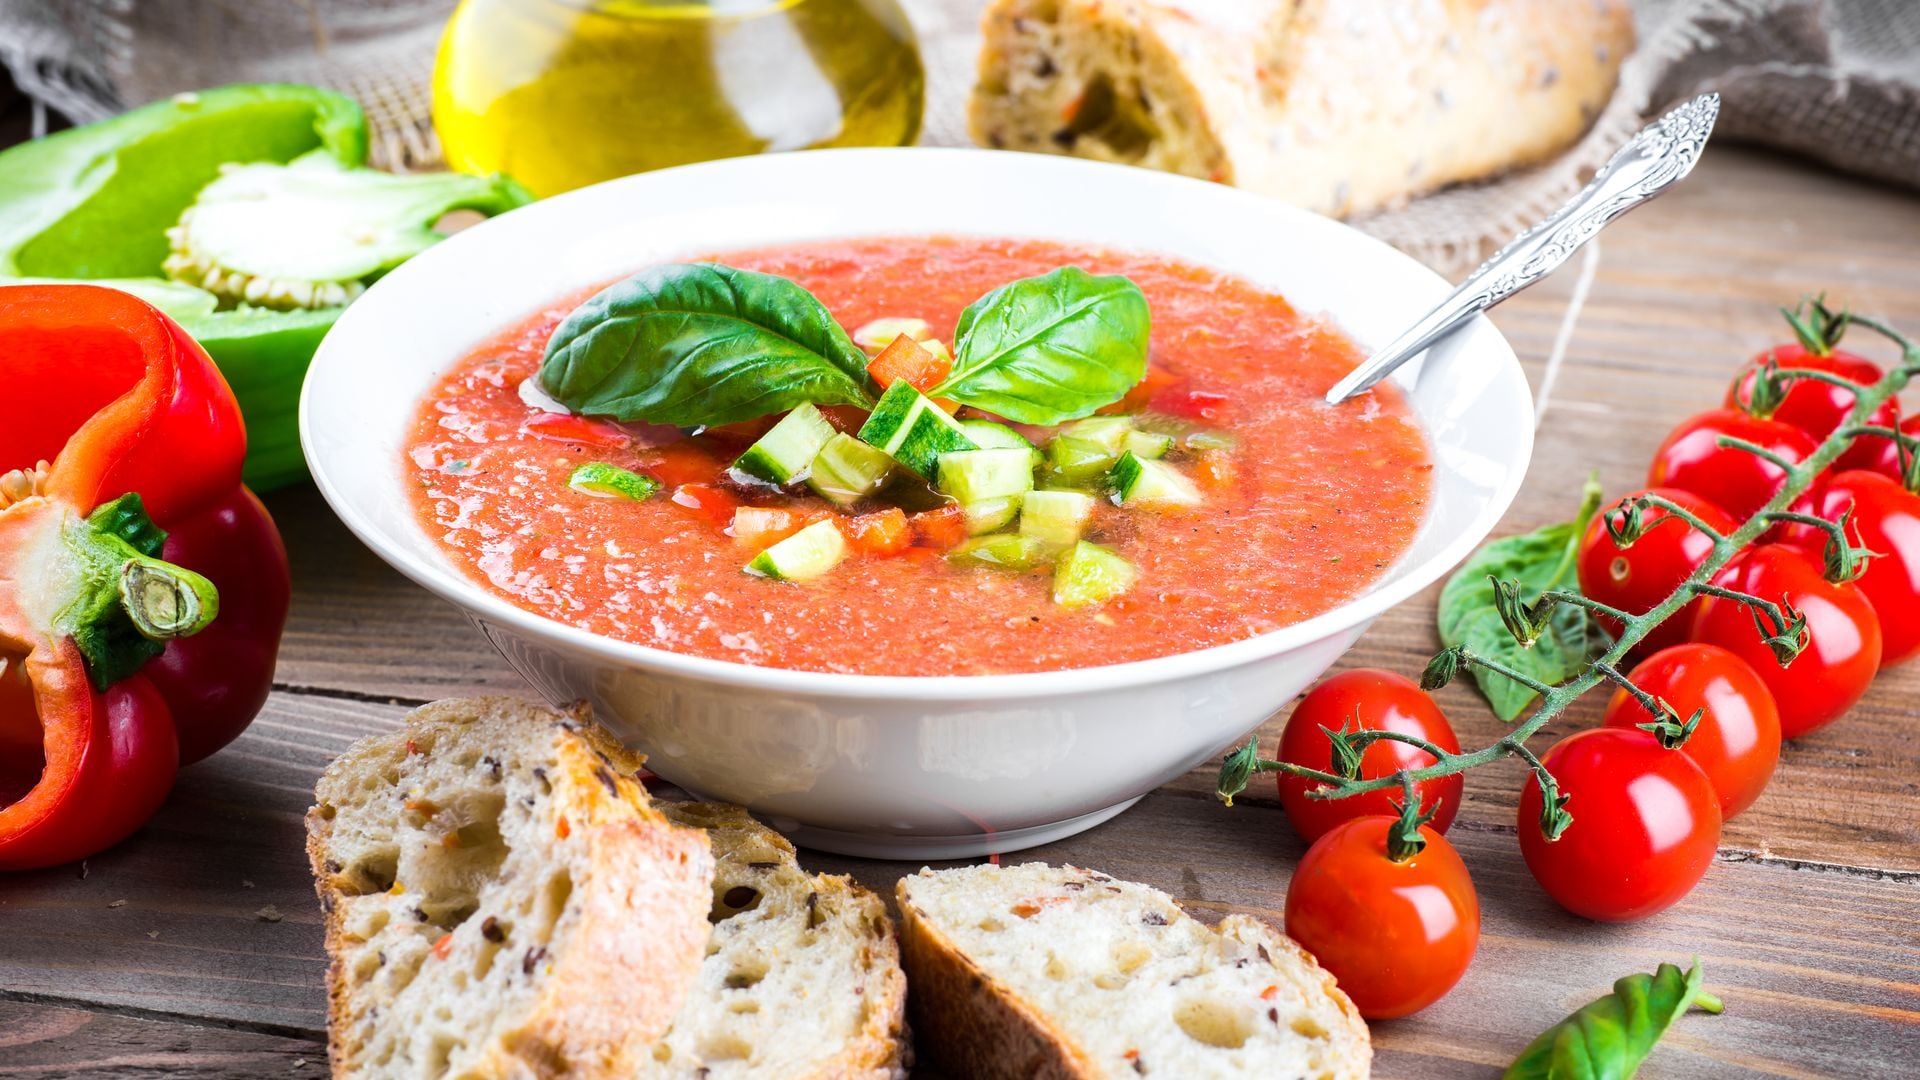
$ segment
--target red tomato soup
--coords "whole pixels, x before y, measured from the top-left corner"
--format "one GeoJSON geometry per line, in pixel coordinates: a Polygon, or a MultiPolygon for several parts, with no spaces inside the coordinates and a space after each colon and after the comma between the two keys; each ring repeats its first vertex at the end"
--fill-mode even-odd
{"type": "MultiPolygon", "coordinates": [[[[555,416],[525,404],[519,387],[537,372],[547,340],[573,304],[559,301],[471,352],[422,401],[406,456],[421,525],[473,579],[520,608],[608,637],[682,653],[761,666],[874,675],[964,675],[1044,671],[1143,660],[1237,641],[1313,617],[1365,591],[1408,546],[1426,515],[1432,468],[1424,434],[1399,391],[1387,386],[1333,409],[1319,399],[1361,356],[1341,333],[1241,279],[1170,258],[1031,241],[925,238],[827,242],[726,254],[717,261],[792,278],[813,292],[849,331],[879,317],[924,318],[948,344],[962,308],[998,285],[1066,265],[1132,278],[1151,303],[1150,370],[1133,398],[1177,428],[1220,434],[1167,457],[1204,493],[1201,505],[1178,513],[1123,509],[1101,497],[1084,535],[1137,568],[1132,590],[1105,603],[1066,608],[1054,602],[1048,568],[1019,571],[950,559],[937,542],[888,555],[856,554],[816,580],[789,583],[744,572],[756,551],[731,535],[735,505],[786,506],[804,515],[833,509],[822,500],[734,482],[726,466],[776,418],[687,437],[675,429],[555,416]],[[645,501],[594,497],[568,487],[576,468],[597,460],[657,478],[664,487],[645,501]]],[[[857,430],[862,414],[845,408],[825,410],[843,430],[857,430]]],[[[1039,443],[1047,429],[1021,429],[1039,443]]]]}

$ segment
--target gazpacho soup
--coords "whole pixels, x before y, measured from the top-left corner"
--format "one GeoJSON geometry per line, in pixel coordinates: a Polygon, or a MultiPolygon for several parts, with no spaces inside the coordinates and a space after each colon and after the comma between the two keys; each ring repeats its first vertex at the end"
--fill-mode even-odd
{"type": "Polygon", "coordinates": [[[1025,240],[900,238],[808,243],[652,267],[593,295],[555,303],[477,348],[441,378],[420,406],[406,453],[421,524],[460,569],[517,607],[612,638],[701,657],[801,670],[882,675],[971,675],[1058,670],[1141,660],[1229,643],[1307,619],[1364,592],[1410,544],[1426,513],[1432,467],[1424,434],[1399,390],[1387,385],[1333,408],[1320,398],[1361,356],[1339,331],[1247,281],[1173,258],[1025,240]]]}

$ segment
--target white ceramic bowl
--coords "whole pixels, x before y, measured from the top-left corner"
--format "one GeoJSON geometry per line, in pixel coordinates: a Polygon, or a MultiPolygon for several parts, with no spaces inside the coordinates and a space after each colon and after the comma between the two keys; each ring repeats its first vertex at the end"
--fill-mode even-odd
{"type": "Polygon", "coordinates": [[[1410,549],[1368,593],[1323,615],[1253,639],[1148,661],[1064,672],[966,677],[852,676],[754,667],[617,642],[530,614],[477,587],[452,566],[416,522],[402,474],[402,444],[417,402],[436,377],[477,343],[557,297],[690,253],[848,236],[938,234],[1036,237],[1164,253],[1234,272],[1280,292],[1304,312],[1325,312],[1363,345],[1379,346],[1447,290],[1445,282],[1410,258],[1344,225],[1218,185],[1120,166],[1004,152],[899,149],[822,151],[721,161],[624,178],[541,202],[458,234],[385,277],[346,311],[315,356],[300,405],[301,436],[316,482],[346,525],[387,562],[467,613],[511,664],[552,702],[584,699],[664,777],[704,797],[744,802],[805,845],[855,855],[931,860],[1021,849],[1087,829],[1235,743],[1328,668],[1380,613],[1427,586],[1468,554],[1500,519],[1523,477],[1532,445],[1530,393],[1513,351],[1483,318],[1398,375],[1428,430],[1436,467],[1431,513],[1410,549]]]}

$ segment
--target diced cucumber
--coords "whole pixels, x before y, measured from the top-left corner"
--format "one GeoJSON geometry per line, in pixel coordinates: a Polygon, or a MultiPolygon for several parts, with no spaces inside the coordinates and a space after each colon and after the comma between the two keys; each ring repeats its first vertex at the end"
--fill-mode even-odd
{"type": "Polygon", "coordinates": [[[966,434],[982,449],[1035,449],[1034,444],[1009,426],[991,421],[976,419],[959,421],[966,434]]]}
{"type": "Polygon", "coordinates": [[[952,452],[941,455],[937,469],[937,487],[963,504],[1025,493],[1033,487],[1031,450],[1002,448],[952,452]]]}
{"type": "Polygon", "coordinates": [[[835,430],[815,406],[804,403],[791,411],[733,463],[733,468],[752,477],[780,486],[787,485],[803,475],[823,447],[835,434],[835,430]]]}
{"type": "Polygon", "coordinates": [[[877,352],[882,350],[896,338],[904,334],[916,341],[925,342],[934,336],[929,322],[918,318],[884,317],[869,322],[856,329],[851,336],[855,344],[865,350],[877,352]]]}
{"type": "Polygon", "coordinates": [[[731,526],[732,532],[736,539],[752,541],[770,534],[792,529],[796,518],[795,512],[787,509],[745,506],[735,508],[731,526]]]}
{"type": "Polygon", "coordinates": [[[1048,561],[1051,552],[1044,545],[1030,537],[1016,534],[1002,534],[971,539],[950,551],[947,557],[952,561],[960,563],[978,563],[1006,569],[1024,571],[1043,565],[1048,561]]]}
{"type": "Polygon", "coordinates": [[[1182,437],[1183,448],[1198,451],[1231,449],[1235,444],[1234,439],[1229,435],[1217,431],[1200,430],[1191,432],[1182,437]]]}
{"type": "Polygon", "coordinates": [[[961,504],[970,535],[978,535],[995,531],[1011,524],[1020,510],[1023,497],[1015,495],[980,500],[961,504]]]}
{"type": "Polygon", "coordinates": [[[1023,497],[1020,515],[1020,535],[1033,538],[1056,550],[1068,548],[1077,543],[1094,509],[1095,499],[1083,492],[1052,490],[1031,491],[1023,497]]]}
{"type": "Polygon", "coordinates": [[[635,501],[643,501],[658,491],[662,485],[654,477],[637,473],[601,462],[592,462],[579,466],[569,477],[568,486],[581,493],[601,498],[623,498],[635,501]]]}
{"type": "Polygon", "coordinates": [[[1079,540],[1065,558],[1056,564],[1052,592],[1053,601],[1062,607],[1073,608],[1106,602],[1127,592],[1137,580],[1138,572],[1130,562],[1105,547],[1079,540]]]}
{"type": "Polygon", "coordinates": [[[1070,483],[1083,483],[1103,477],[1112,467],[1121,452],[1117,449],[1110,449],[1097,443],[1062,434],[1047,443],[1047,464],[1053,474],[1070,483]]]}
{"type": "Polygon", "coordinates": [[[1063,436],[1099,445],[1117,457],[1123,449],[1128,435],[1136,430],[1132,416],[1118,416],[1097,416],[1075,421],[1064,426],[1059,433],[1063,436]]]}
{"type": "Polygon", "coordinates": [[[896,462],[884,452],[844,433],[834,433],[824,444],[810,465],[806,481],[808,487],[827,500],[841,506],[850,505],[875,494],[886,482],[896,462]]]}
{"type": "Polygon", "coordinates": [[[1161,458],[1170,450],[1174,442],[1174,437],[1170,435],[1136,430],[1127,434],[1123,443],[1123,449],[1137,458],[1145,460],[1161,458]]]}
{"type": "Polygon", "coordinates": [[[923,477],[933,478],[940,455],[951,452],[979,449],[956,420],[905,381],[898,381],[888,388],[859,432],[860,440],[878,448],[923,477]]]}
{"type": "Polygon", "coordinates": [[[836,522],[827,519],[810,525],[756,555],[745,568],[748,573],[782,581],[805,581],[819,577],[830,571],[846,557],[849,549],[836,522]]]}
{"type": "Polygon", "coordinates": [[[1173,466],[1161,461],[1143,460],[1130,452],[1122,455],[1113,468],[1112,477],[1118,504],[1125,507],[1172,508],[1197,506],[1203,501],[1201,493],[1193,482],[1173,466]]]}

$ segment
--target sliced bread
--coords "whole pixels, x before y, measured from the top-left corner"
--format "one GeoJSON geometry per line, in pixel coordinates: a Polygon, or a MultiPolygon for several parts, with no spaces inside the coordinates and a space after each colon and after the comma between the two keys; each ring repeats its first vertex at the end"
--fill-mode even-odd
{"type": "Polygon", "coordinates": [[[1331,215],[1360,214],[1451,183],[1478,179],[1546,159],[1574,143],[1609,99],[1634,34],[1628,0],[1444,0],[1415,4],[1354,0],[991,0],[983,19],[984,46],[969,116],[973,134],[984,145],[1122,162],[1221,181],[1331,215]]]}
{"type": "Polygon", "coordinates": [[[713,863],[705,833],[669,823],[633,777],[641,762],[590,722],[504,697],[434,703],[413,711],[397,732],[361,740],[324,772],[308,820],[308,849],[324,913],[330,968],[329,1054],[334,1076],[359,1078],[628,1077],[670,1025],[701,963],[708,938],[713,863]]]}
{"type": "Polygon", "coordinates": [[[670,1032],[656,1044],[637,1074],[644,1080],[894,1080],[905,1077],[907,1050],[904,1012],[906,985],[892,923],[880,898],[841,876],[813,875],[798,867],[793,846],[735,805],[683,803],[661,805],[670,821],[708,831],[717,865],[712,894],[712,935],[705,960],[670,1032]]]}
{"type": "Polygon", "coordinates": [[[1160,891],[1084,869],[1033,864],[921,871],[898,882],[897,893],[917,1044],[931,1061],[967,1078],[1126,1080],[1142,1076],[1203,1080],[1220,1077],[1364,1078],[1371,1067],[1368,1029],[1333,979],[1285,935],[1254,918],[1228,915],[1215,929],[1199,923],[1160,891]]]}

